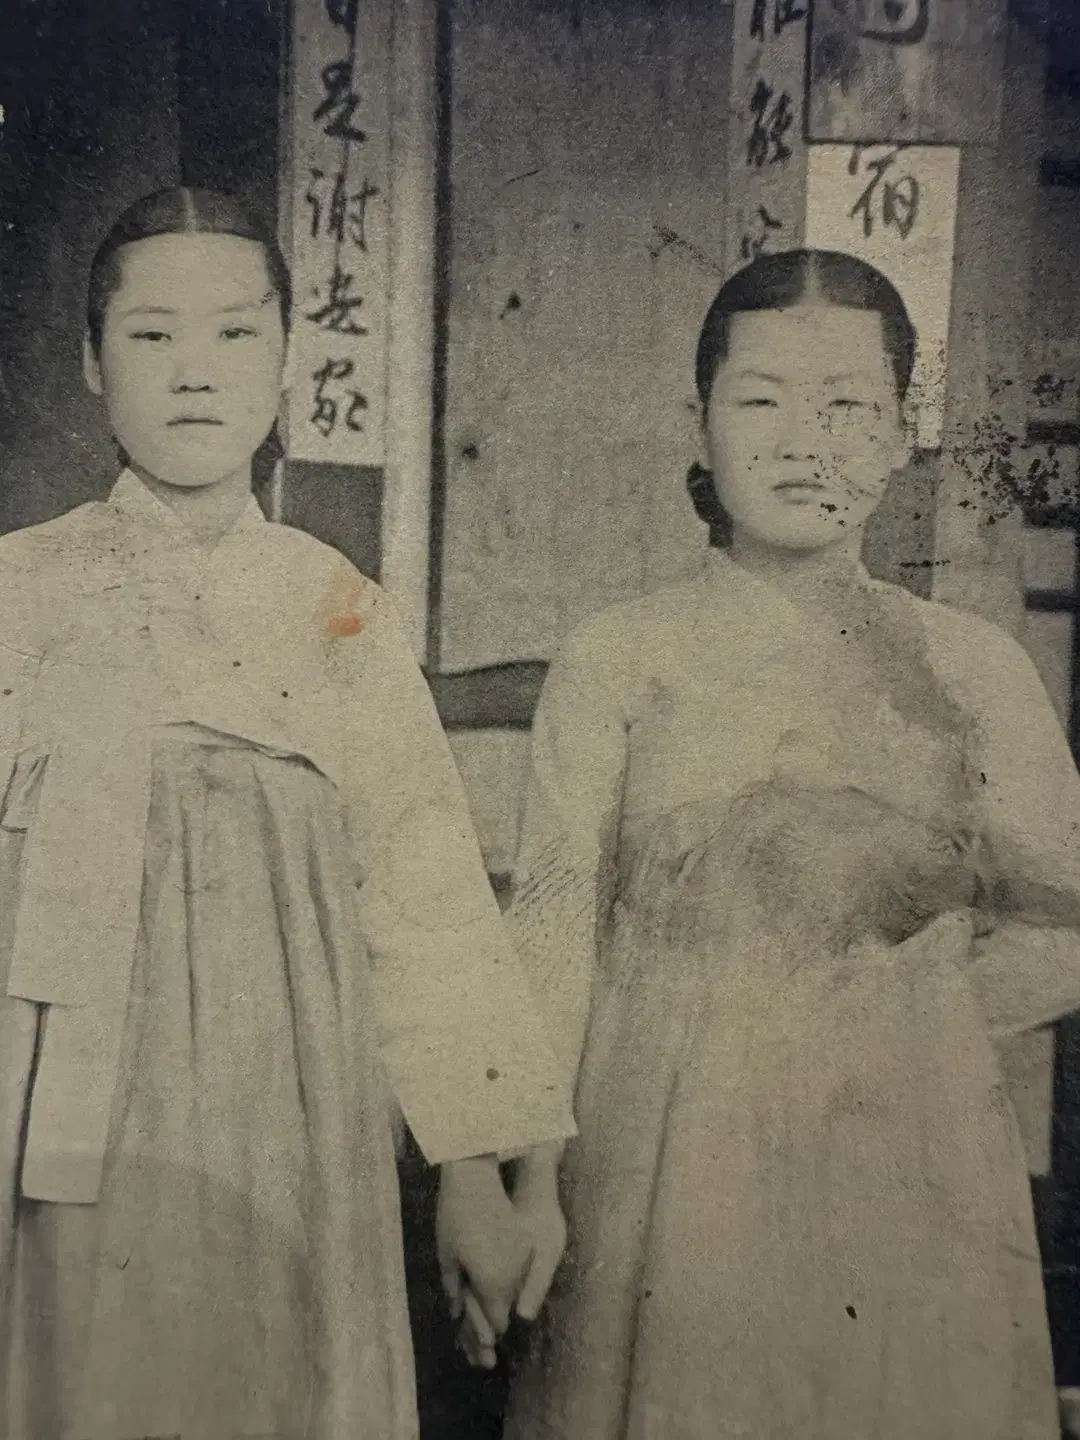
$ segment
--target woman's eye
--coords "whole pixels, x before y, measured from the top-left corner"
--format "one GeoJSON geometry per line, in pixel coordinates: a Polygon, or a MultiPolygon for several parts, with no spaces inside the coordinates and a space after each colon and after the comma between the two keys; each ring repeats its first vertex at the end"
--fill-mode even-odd
{"type": "Polygon", "coordinates": [[[741,399],[738,403],[741,408],[775,408],[777,401],[770,397],[759,396],[757,397],[748,397],[741,399]]]}
{"type": "Polygon", "coordinates": [[[131,333],[131,338],[140,341],[158,342],[168,340],[170,337],[166,332],[155,329],[142,329],[131,333]]]}
{"type": "Polygon", "coordinates": [[[250,327],[240,326],[231,326],[226,328],[222,332],[222,337],[228,340],[233,340],[255,336],[257,332],[250,327]]]}
{"type": "Polygon", "coordinates": [[[848,409],[864,408],[864,402],[859,399],[852,397],[836,397],[830,401],[831,408],[848,409]]]}

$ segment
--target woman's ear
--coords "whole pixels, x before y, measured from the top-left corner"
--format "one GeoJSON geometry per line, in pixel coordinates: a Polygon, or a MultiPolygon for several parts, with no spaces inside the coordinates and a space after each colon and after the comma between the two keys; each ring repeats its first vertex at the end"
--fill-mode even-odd
{"type": "Polygon", "coordinates": [[[687,412],[690,425],[690,452],[699,466],[706,470],[710,469],[711,463],[707,440],[707,429],[705,408],[697,396],[687,402],[687,412]]]}
{"type": "Polygon", "coordinates": [[[89,334],[85,334],[83,342],[83,372],[85,383],[92,394],[99,397],[103,394],[103,380],[99,357],[91,341],[89,334]]]}

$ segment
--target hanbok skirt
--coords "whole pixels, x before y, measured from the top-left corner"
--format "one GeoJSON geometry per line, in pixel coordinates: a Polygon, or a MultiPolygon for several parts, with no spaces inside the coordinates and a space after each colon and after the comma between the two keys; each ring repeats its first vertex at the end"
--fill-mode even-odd
{"type": "MultiPolygon", "coordinates": [[[[391,1107],[379,1060],[366,957],[356,923],[357,876],[335,787],[303,759],[271,757],[247,746],[170,740],[156,744],[146,846],[141,926],[100,1199],[92,1206],[34,1202],[18,1195],[16,1176],[25,1117],[13,1101],[27,1085],[25,1031],[43,1020],[42,1007],[0,999],[1,1184],[6,1208],[0,1222],[0,1430],[12,1440],[415,1440],[416,1421],[391,1107]]],[[[6,968],[22,838],[8,833],[0,843],[4,929],[0,937],[0,981],[6,968]]]]}
{"type": "Polygon", "coordinates": [[[700,843],[686,854],[645,854],[623,887],[595,998],[577,1098],[580,1139],[570,1145],[563,1176],[569,1252],[512,1395],[507,1440],[1053,1440],[1059,1431],[1040,1264],[1021,1136],[972,987],[964,947],[935,940],[934,919],[969,905],[971,874],[962,841],[853,791],[821,792],[770,784],[702,818],[700,843]]]}

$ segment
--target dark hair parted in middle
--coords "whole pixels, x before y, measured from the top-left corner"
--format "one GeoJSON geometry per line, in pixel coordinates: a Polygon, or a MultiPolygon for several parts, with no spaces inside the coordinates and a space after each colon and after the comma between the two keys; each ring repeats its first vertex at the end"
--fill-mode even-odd
{"type": "Polygon", "coordinates": [[[129,244],[159,236],[191,234],[231,235],[257,243],[263,248],[269,281],[278,299],[283,326],[288,331],[291,306],[291,283],[288,268],[274,235],[233,197],[211,190],[177,187],[148,195],[130,205],[118,218],[96,251],[90,266],[87,300],[87,325],[91,348],[99,354],[108,300],[120,284],[120,252],[129,244]]]}
{"type": "Polygon", "coordinates": [[[842,252],[811,249],[799,249],[761,255],[736,273],[723,285],[708,311],[699,338],[695,369],[696,388],[702,404],[707,407],[719,365],[727,357],[732,317],[740,313],[789,309],[801,303],[815,302],[874,312],[880,317],[886,353],[895,378],[898,399],[905,399],[915,359],[916,333],[899,292],[881,272],[863,260],[842,252]]]}
{"type": "MultiPolygon", "coordinates": [[[[699,337],[695,366],[696,391],[706,414],[718,370],[728,354],[732,320],[737,314],[788,309],[803,303],[822,303],[879,314],[885,351],[895,382],[898,403],[906,399],[914,365],[917,337],[905,305],[894,285],[874,266],[845,252],[814,249],[797,249],[760,255],[725,281],[709,309],[699,337]]],[[[687,484],[697,514],[709,527],[711,545],[724,549],[731,541],[731,522],[717,494],[712,475],[697,463],[688,473],[687,484]]]]}

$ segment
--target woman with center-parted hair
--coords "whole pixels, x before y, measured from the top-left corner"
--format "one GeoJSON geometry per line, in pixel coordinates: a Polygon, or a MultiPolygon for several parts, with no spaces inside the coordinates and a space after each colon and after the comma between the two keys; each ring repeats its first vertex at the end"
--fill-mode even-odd
{"type": "Polygon", "coordinates": [[[454,1297],[500,1330],[531,1261],[525,1229],[503,1190],[496,1157],[572,1131],[572,1117],[489,889],[458,778],[429,696],[386,595],[335,552],[291,528],[267,523],[251,495],[252,460],[271,432],[284,380],[290,280],[276,244],[228,197],[183,189],[150,196],[121,215],[92,262],[87,319],[86,380],[103,401],[127,465],[107,500],[0,540],[0,1250],[0,1432],[6,1440],[415,1440],[417,1429],[392,1128],[391,1095],[441,1178],[438,1227],[444,1278],[454,1297]]]}
{"type": "Polygon", "coordinates": [[[899,294],[877,270],[843,253],[799,251],[760,257],[724,285],[707,315],[696,354],[702,453],[690,483],[715,542],[701,577],[594,617],[569,638],[550,672],[537,717],[513,908],[521,954],[531,967],[577,1099],[578,1140],[531,1154],[521,1182],[535,1215],[565,1206],[570,1248],[512,1398],[507,1440],[1057,1440],[1057,1407],[1025,1157],[992,1042],[1080,1006],[1080,781],[1048,699],[1024,650],[995,627],[872,580],[859,561],[863,528],[908,452],[905,407],[916,339],[899,294]]]}

